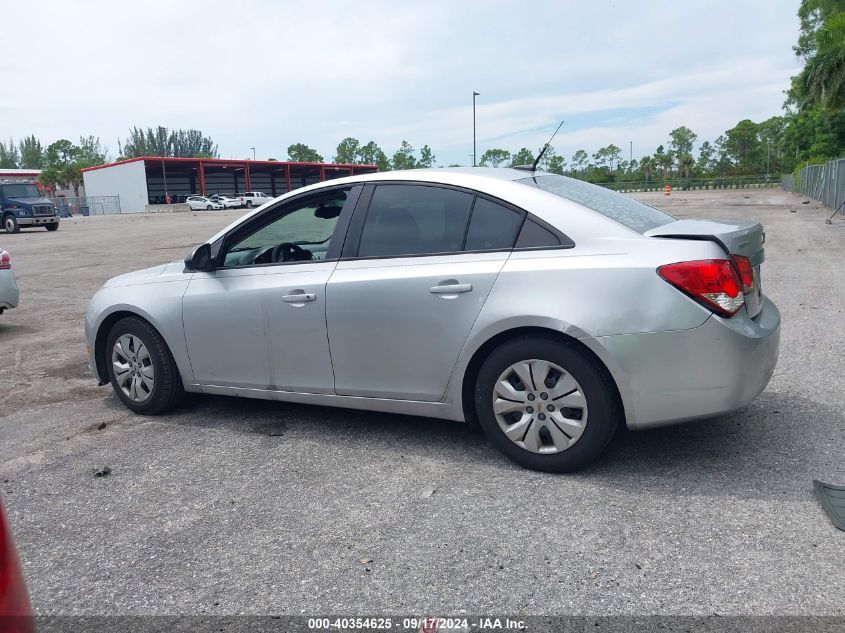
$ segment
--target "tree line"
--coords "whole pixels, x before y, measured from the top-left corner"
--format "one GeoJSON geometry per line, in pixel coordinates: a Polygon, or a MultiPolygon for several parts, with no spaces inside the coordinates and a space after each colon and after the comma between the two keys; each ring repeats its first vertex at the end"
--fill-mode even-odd
{"type": "Polygon", "coordinates": [[[10,137],[8,144],[0,139],[0,168],[17,168],[42,170],[38,180],[44,185],[53,188],[73,188],[77,197],[82,183],[82,169],[86,167],[101,164],[108,161],[108,151],[100,142],[99,138],[94,136],[80,137],[78,145],[66,139],[61,139],[45,147],[33,134],[16,143],[10,137]]]}
{"type": "MultiPolygon", "coordinates": [[[[740,175],[777,174],[795,162],[788,160],[788,146],[783,143],[784,117],[773,117],[760,123],[744,120],[718,137],[713,144],[707,140],[696,146],[698,135],[688,127],[681,126],[671,131],[665,143],[658,146],[653,154],[633,158],[630,152],[614,144],[602,147],[592,153],[580,148],[569,158],[557,153],[552,146],[544,154],[538,167],[545,171],[600,183],[619,181],[649,181],[673,178],[727,177],[740,175]]],[[[524,147],[514,154],[500,148],[485,150],[478,161],[481,166],[493,167],[529,165],[535,161],[535,153],[524,147]]]]}
{"type": "MultiPolygon", "coordinates": [[[[96,136],[80,137],[78,144],[66,139],[60,139],[46,146],[33,134],[16,143],[11,137],[8,142],[0,140],[0,168],[42,170],[38,180],[44,185],[51,188],[72,188],[77,197],[83,181],[82,169],[111,161],[109,151],[96,136]]],[[[217,144],[197,130],[169,130],[162,126],[143,130],[136,127],[132,128],[125,142],[117,141],[120,153],[117,160],[148,155],[186,157],[218,157],[217,144]]]]}
{"type": "MultiPolygon", "coordinates": [[[[423,145],[418,156],[414,147],[408,142],[403,140],[398,148],[390,157],[373,141],[363,144],[357,139],[348,136],[338,144],[331,162],[343,164],[370,164],[377,165],[380,171],[434,167],[436,159],[429,145],[423,145]]],[[[302,143],[295,143],[287,147],[287,160],[297,162],[323,162],[323,156],[313,149],[302,143]]]]}

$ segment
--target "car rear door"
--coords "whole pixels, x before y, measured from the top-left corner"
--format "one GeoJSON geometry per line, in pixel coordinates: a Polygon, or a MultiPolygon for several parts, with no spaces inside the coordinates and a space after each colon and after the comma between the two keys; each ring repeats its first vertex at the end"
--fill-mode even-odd
{"type": "Polygon", "coordinates": [[[427,184],[385,183],[365,190],[349,231],[343,258],[331,276],[327,288],[327,321],[337,393],[343,395],[433,401],[441,400],[460,351],[498,275],[508,257],[525,214],[478,197],[472,192],[427,184]],[[496,229],[484,231],[485,220],[492,213],[501,219],[496,229]]]}

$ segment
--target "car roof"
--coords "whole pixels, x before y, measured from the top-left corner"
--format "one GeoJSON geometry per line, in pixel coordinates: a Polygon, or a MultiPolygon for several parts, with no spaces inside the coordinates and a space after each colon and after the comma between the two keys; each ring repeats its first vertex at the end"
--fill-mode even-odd
{"type": "MultiPolygon", "coordinates": [[[[346,185],[385,182],[413,182],[449,185],[477,191],[505,201],[532,212],[536,216],[573,237],[579,234],[600,237],[642,237],[641,235],[588,207],[534,187],[528,186],[517,181],[548,175],[547,172],[535,172],[510,168],[465,168],[433,168],[376,172],[327,180],[296,189],[274,199],[275,201],[319,191],[325,188],[346,185]]],[[[212,237],[210,241],[217,239],[237,225],[260,212],[263,206],[241,217],[212,237]]]]}
{"type": "Polygon", "coordinates": [[[447,184],[457,179],[464,181],[468,177],[472,179],[489,179],[499,181],[512,181],[529,178],[535,173],[530,171],[511,168],[465,167],[456,168],[431,168],[375,172],[339,179],[351,182],[360,181],[383,180],[403,180],[437,182],[447,184]]]}

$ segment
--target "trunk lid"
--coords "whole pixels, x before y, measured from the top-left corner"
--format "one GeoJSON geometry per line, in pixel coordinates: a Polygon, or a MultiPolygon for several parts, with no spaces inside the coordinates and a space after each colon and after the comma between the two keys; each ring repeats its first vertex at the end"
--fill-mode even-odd
{"type": "Polygon", "coordinates": [[[745,295],[746,308],[751,318],[758,315],[762,307],[761,266],[764,260],[764,247],[765,235],[762,225],[758,222],[742,224],[704,220],[683,219],[645,232],[644,236],[675,239],[706,240],[719,244],[728,255],[738,255],[746,257],[750,260],[754,276],[753,290],[745,295]]]}

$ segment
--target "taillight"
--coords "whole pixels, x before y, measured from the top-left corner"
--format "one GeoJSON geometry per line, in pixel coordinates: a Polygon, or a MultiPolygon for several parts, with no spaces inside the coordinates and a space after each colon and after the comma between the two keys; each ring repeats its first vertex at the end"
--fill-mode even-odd
{"type": "Polygon", "coordinates": [[[733,259],[738,269],[743,288],[743,293],[746,294],[753,292],[754,288],[754,282],[753,269],[750,261],[747,257],[739,255],[734,255],[733,259]]]}
{"type": "Polygon", "coordinates": [[[7,251],[3,250],[0,253],[0,269],[11,269],[11,260],[10,255],[7,251]]]}
{"type": "Polygon", "coordinates": [[[658,275],[701,304],[721,316],[732,317],[744,304],[744,296],[742,290],[743,283],[733,262],[729,260],[714,260],[710,259],[675,263],[662,266],[657,269],[658,275]]]}

